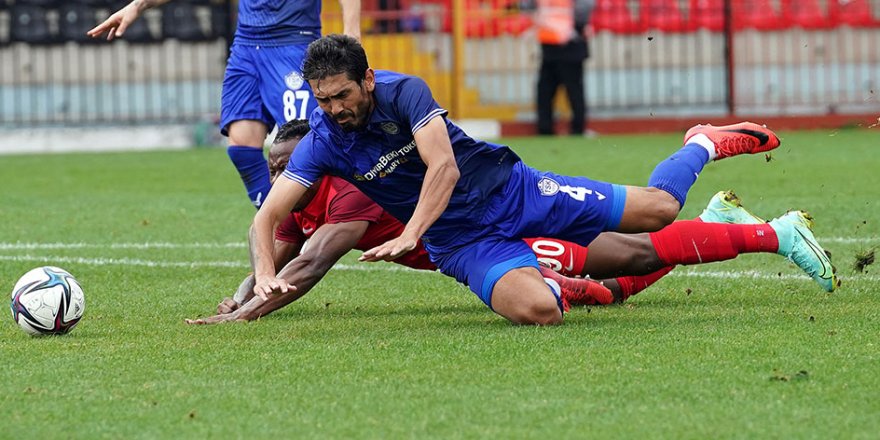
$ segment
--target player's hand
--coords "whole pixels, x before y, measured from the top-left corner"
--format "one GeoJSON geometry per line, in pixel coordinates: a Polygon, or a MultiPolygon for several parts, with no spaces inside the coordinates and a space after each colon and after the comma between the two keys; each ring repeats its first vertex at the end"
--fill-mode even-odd
{"type": "Polygon", "coordinates": [[[137,19],[142,11],[140,6],[142,2],[133,1],[118,11],[113,14],[103,22],[87,32],[87,35],[93,38],[96,38],[107,32],[107,40],[109,41],[122,36],[129,25],[137,19]]]}
{"type": "Polygon", "coordinates": [[[359,261],[366,261],[371,262],[384,260],[389,261],[393,260],[416,248],[419,240],[407,238],[402,236],[369,250],[365,252],[359,257],[359,261]]]}
{"type": "Polygon", "coordinates": [[[256,278],[256,283],[254,289],[254,294],[264,300],[269,300],[269,295],[275,293],[284,294],[290,291],[295,291],[296,287],[284,280],[275,276],[260,276],[256,278]]]}
{"type": "Polygon", "coordinates": [[[226,314],[231,313],[239,309],[241,305],[232,298],[226,297],[218,304],[217,309],[217,314],[226,314]]]}

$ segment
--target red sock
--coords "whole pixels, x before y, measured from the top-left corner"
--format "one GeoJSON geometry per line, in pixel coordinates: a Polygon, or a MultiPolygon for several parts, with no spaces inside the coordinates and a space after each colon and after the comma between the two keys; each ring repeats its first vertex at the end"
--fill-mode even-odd
{"type": "Polygon", "coordinates": [[[699,221],[686,220],[675,222],[657,232],[649,234],[659,258],[664,264],[672,266],[680,264],[697,264],[728,260],[734,258],[741,253],[769,252],[774,253],[778,250],[778,240],[775,232],[769,224],[746,225],[736,224],[707,223],[699,221]]]}
{"type": "Polygon", "coordinates": [[[707,223],[699,219],[677,221],[657,232],[650,234],[651,239],[660,260],[668,266],[650,274],[641,276],[630,276],[616,278],[624,300],[647,288],[667,274],[678,264],[695,264],[722,261],[734,258],[740,253],[770,252],[775,253],[778,249],[778,240],[775,232],[769,224],[750,225],[707,223]]]}
{"type": "Polygon", "coordinates": [[[619,277],[615,279],[620,287],[622,295],[621,301],[624,301],[633,295],[645,289],[649,286],[656,282],[672,270],[674,269],[674,266],[667,266],[657,271],[647,275],[639,276],[631,276],[619,277]]]}

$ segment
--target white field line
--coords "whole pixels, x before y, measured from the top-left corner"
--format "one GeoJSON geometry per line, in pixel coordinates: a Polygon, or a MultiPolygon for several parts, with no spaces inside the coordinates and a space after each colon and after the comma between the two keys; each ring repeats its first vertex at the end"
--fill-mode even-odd
{"type": "MultiPolygon", "coordinates": [[[[160,261],[126,258],[93,258],[58,256],[11,255],[0,255],[0,261],[29,262],[45,263],[49,264],[68,263],[81,264],[95,266],[135,266],[157,268],[188,268],[211,267],[249,269],[250,267],[246,260],[238,261],[198,261],[188,262],[160,261]]],[[[340,264],[334,265],[334,270],[382,271],[405,271],[421,273],[433,273],[429,271],[416,270],[403,266],[385,263],[379,264],[371,264],[366,263],[357,265],[340,264]]]]}
{"type": "MultiPolygon", "coordinates": [[[[93,258],[54,256],[15,255],[0,255],[0,261],[33,262],[57,265],[63,263],[70,263],[97,266],[135,266],[155,268],[191,268],[214,267],[248,270],[250,266],[244,261],[199,261],[189,262],[159,261],[124,258],[93,258]]],[[[739,279],[746,278],[767,280],[791,279],[809,280],[805,275],[770,273],[753,270],[737,271],[706,271],[690,269],[679,269],[666,276],[696,278],[739,279]]],[[[366,263],[359,264],[336,264],[332,270],[379,272],[408,272],[426,274],[435,273],[431,271],[417,270],[398,265],[385,263],[376,264],[366,263]]],[[[851,279],[875,282],[880,282],[880,276],[874,275],[854,274],[843,276],[844,280],[851,279]]]]}
{"type": "MultiPolygon", "coordinates": [[[[182,243],[160,242],[126,243],[87,243],[83,242],[65,243],[58,242],[54,243],[22,242],[0,242],[0,250],[42,250],[65,249],[135,249],[139,250],[152,249],[239,249],[247,247],[247,242],[214,243],[206,242],[182,243]]],[[[823,244],[827,243],[846,244],[858,243],[867,244],[880,242],[880,236],[860,238],[854,237],[821,237],[817,240],[823,244]]]]}
{"type": "Polygon", "coordinates": [[[136,249],[140,250],[147,249],[219,249],[228,248],[232,249],[247,248],[247,242],[213,243],[180,243],[158,242],[130,243],[108,243],[104,244],[94,243],[44,243],[22,242],[0,242],[0,250],[41,250],[64,249],[136,249]]]}

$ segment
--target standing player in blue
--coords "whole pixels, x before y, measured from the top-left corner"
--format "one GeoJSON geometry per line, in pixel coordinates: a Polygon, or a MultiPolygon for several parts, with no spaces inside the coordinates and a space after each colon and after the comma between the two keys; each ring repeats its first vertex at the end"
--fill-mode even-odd
{"type": "MultiPolygon", "coordinates": [[[[263,154],[264,140],[273,127],[294,119],[306,119],[316,105],[308,83],[303,80],[301,68],[305,51],[309,44],[321,36],[321,0],[271,1],[239,0],[238,22],[223,82],[221,101],[221,133],[229,137],[228,155],[240,174],[251,202],[259,208],[271,187],[267,162],[263,154]]],[[[134,0],[87,33],[95,38],[106,33],[108,40],[123,36],[126,29],[143,11],[166,3],[171,0],[134,0]]],[[[343,25],[345,34],[360,39],[360,0],[339,0],[343,10],[343,25]]]]}
{"type": "Polygon", "coordinates": [[[310,117],[311,131],[300,141],[282,177],[278,179],[250,229],[256,281],[254,293],[263,298],[297,288],[277,276],[273,261],[273,230],[312,184],[326,173],[349,181],[406,225],[400,237],[362,253],[361,261],[391,260],[413,249],[421,237],[432,260],[442,272],[468,285],[491,310],[518,324],[561,324],[563,317],[558,284],[541,276],[535,256],[522,237],[554,237],[587,246],[601,231],[646,232],[658,230],[674,221],[700,171],[709,161],[740,154],[768,151],[780,145],[777,135],[764,127],[748,122],[726,127],[696,126],[687,133],[684,147],[654,168],[647,187],[624,186],[535,170],[524,164],[508,147],[473,139],[446,118],[447,111],[438,106],[425,82],[417,77],[369,69],[365,51],[354,38],[332,34],[309,45],[302,73],[310,83],[320,107],[310,117]]]}

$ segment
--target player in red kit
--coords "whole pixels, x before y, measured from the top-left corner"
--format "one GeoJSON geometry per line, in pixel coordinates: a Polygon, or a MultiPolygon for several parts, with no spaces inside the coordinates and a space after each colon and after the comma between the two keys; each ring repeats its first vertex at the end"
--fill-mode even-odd
{"type": "MultiPolygon", "coordinates": [[[[786,235],[805,230],[793,230],[791,222],[803,222],[811,228],[812,220],[804,213],[797,211],[782,216],[788,220],[774,225],[748,212],[732,192],[719,192],[696,220],[678,221],[657,232],[641,234],[602,233],[588,247],[556,239],[538,238],[525,239],[543,266],[540,271],[546,280],[556,282],[561,288],[565,302],[575,305],[593,305],[620,302],[651,285],[679,264],[699,264],[732,259],[742,253],[779,253],[790,258],[829,291],[836,287],[836,277],[833,284],[824,283],[819,273],[809,271],[824,260],[791,254],[791,245],[781,244],[777,230],[786,235]]],[[[264,300],[253,295],[254,279],[250,275],[243,281],[233,298],[226,298],[218,306],[218,315],[186,322],[196,324],[208,324],[234,320],[252,320],[285,306],[308,292],[341,257],[353,249],[366,250],[399,235],[405,226],[347,182],[328,175],[309,190],[286,219],[275,229],[275,264],[297,289],[264,300]]],[[[269,158],[273,179],[283,171],[296,143],[309,129],[305,121],[291,121],[280,129],[269,158]]],[[[422,244],[393,262],[415,269],[436,270],[422,244]]],[[[828,275],[834,274],[828,260],[828,275]]],[[[807,228],[811,242],[816,242],[807,228]]],[[[790,236],[781,241],[792,241],[790,236]]]]}

